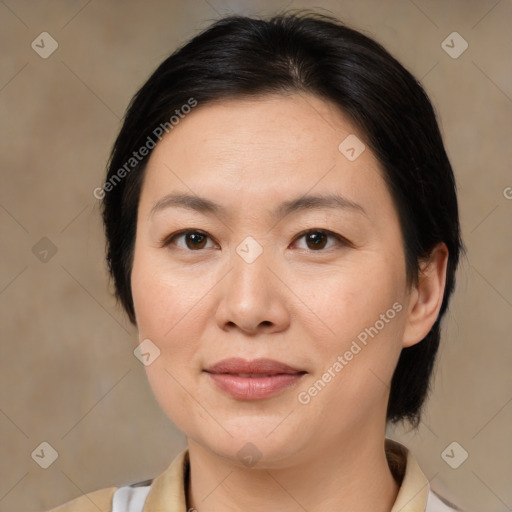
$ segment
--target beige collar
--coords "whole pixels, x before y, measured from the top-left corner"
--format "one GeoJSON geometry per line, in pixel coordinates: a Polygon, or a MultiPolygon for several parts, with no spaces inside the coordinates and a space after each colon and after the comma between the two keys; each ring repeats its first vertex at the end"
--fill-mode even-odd
{"type": "MultiPolygon", "coordinates": [[[[386,455],[395,479],[401,484],[397,498],[391,512],[424,512],[426,507],[429,488],[429,483],[410,451],[404,446],[390,439],[386,439],[385,443],[386,455]]],[[[185,488],[189,473],[189,458],[188,449],[185,449],[177,455],[168,468],[153,481],[142,512],[161,512],[165,510],[172,510],[176,512],[187,512],[185,488]]]]}

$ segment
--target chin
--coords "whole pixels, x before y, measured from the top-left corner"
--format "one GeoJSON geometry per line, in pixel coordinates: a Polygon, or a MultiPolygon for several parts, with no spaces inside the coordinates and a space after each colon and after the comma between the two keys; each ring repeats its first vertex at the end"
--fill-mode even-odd
{"type": "Polygon", "coordinates": [[[282,422],[282,418],[257,418],[238,418],[231,422],[222,422],[226,429],[231,435],[224,431],[218,435],[212,436],[211,432],[203,432],[194,441],[215,455],[224,459],[229,463],[242,467],[258,469],[277,469],[290,466],[296,461],[302,452],[301,446],[314,446],[307,438],[306,431],[301,427],[300,437],[289,424],[286,428],[282,422]]]}

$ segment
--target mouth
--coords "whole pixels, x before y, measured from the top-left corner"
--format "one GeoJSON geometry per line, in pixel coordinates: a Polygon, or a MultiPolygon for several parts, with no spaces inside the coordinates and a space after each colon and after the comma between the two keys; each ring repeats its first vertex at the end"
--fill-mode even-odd
{"type": "Polygon", "coordinates": [[[249,361],[238,358],[232,358],[223,360],[204,370],[219,389],[233,398],[241,400],[255,400],[271,397],[296,384],[307,372],[278,361],[267,359],[260,359],[249,361]]]}

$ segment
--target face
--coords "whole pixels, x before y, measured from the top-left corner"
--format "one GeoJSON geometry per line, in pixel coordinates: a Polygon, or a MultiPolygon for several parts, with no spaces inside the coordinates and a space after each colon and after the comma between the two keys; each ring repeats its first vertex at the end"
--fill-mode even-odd
{"type": "Polygon", "coordinates": [[[209,451],[237,463],[243,450],[256,452],[261,466],[280,467],[358,437],[384,433],[389,384],[403,344],[409,298],[401,233],[397,213],[376,159],[367,145],[361,153],[363,137],[336,107],[315,96],[293,94],[198,106],[156,146],[149,160],[140,198],[132,276],[132,289],[140,342],[148,338],[161,352],[145,371],[159,405],[190,441],[209,451]],[[239,357],[244,363],[266,358],[285,365],[228,365],[212,368],[216,363],[239,357]],[[193,199],[175,199],[178,194],[193,199]]]}

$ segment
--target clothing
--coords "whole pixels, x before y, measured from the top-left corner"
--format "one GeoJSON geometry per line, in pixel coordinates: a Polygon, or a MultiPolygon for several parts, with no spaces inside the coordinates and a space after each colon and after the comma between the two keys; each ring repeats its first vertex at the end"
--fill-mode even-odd
{"type": "MultiPolygon", "coordinates": [[[[167,469],[153,480],[125,486],[102,489],[77,498],[47,512],[187,512],[186,496],[185,492],[189,474],[189,465],[188,448],[178,454],[167,469]]],[[[410,451],[405,446],[386,438],[385,446],[388,462],[394,477],[400,486],[398,495],[391,512],[453,512],[457,510],[446,504],[430,489],[429,483],[410,451]]]]}

